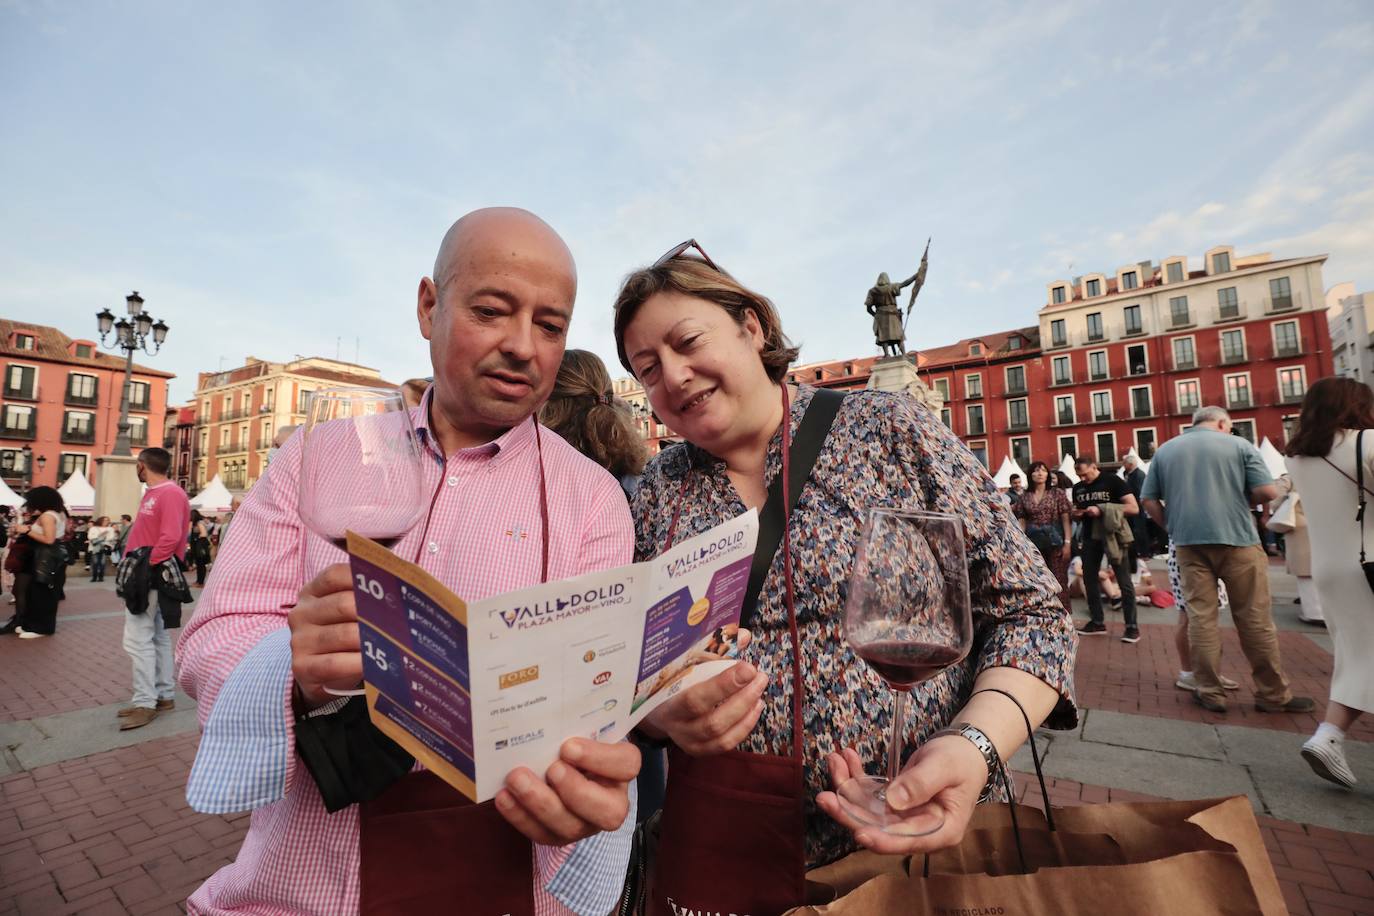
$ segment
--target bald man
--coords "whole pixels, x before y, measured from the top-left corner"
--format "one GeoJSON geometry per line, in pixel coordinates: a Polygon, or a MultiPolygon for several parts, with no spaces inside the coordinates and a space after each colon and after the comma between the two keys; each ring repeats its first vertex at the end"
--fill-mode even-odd
{"type": "MultiPolygon", "coordinates": [[[[298,522],[300,437],[293,437],[237,514],[234,534],[179,646],[179,681],[197,699],[205,731],[187,792],[193,808],[213,812],[254,809],[251,827],[235,862],[216,873],[188,902],[193,913],[384,912],[605,913],[616,903],[628,854],[638,753],[633,746],[571,739],[546,773],[514,769],[492,803],[472,805],[429,773],[412,771],[410,758],[368,724],[362,698],[338,699],[336,691],[357,687],[364,670],[346,555],[298,522]]],[[[429,344],[434,379],[411,414],[423,445],[429,516],[394,547],[468,601],[627,563],[634,547],[631,519],[616,480],[533,420],[555,383],[576,293],[576,269],[566,244],[547,224],[525,210],[477,210],[454,223],[440,245],[432,276],[421,279],[416,302],[419,331],[429,344]]]]}

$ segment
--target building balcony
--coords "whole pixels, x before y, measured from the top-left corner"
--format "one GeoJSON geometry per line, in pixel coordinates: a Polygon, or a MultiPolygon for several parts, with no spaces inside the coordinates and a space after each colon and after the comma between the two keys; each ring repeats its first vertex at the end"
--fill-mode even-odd
{"type": "Polygon", "coordinates": [[[31,386],[26,388],[21,386],[15,387],[5,384],[3,387],[3,397],[8,400],[31,401],[38,401],[40,392],[37,386],[31,386]]]}
{"type": "Polygon", "coordinates": [[[1246,305],[1239,303],[1235,305],[1227,306],[1218,305],[1215,310],[1215,321],[1219,323],[1240,320],[1246,318],[1246,305]]]}
{"type": "Polygon", "coordinates": [[[1291,346],[1282,346],[1275,348],[1274,355],[1275,358],[1294,358],[1302,355],[1299,347],[1295,345],[1291,346]]]}
{"type": "Polygon", "coordinates": [[[139,412],[148,412],[150,409],[150,402],[145,400],[141,401],[131,401],[129,403],[129,410],[139,412]]]}
{"type": "Polygon", "coordinates": [[[1234,397],[1227,398],[1227,410],[1242,409],[1249,409],[1255,406],[1250,394],[1245,394],[1234,397]]]}
{"type": "Polygon", "coordinates": [[[1145,419],[1152,418],[1154,414],[1152,407],[1139,405],[1132,408],[1131,419],[1145,419]]]}
{"type": "Polygon", "coordinates": [[[1188,401],[1174,401],[1172,404],[1172,411],[1173,415],[1189,416],[1201,406],[1200,402],[1188,401]]]}
{"type": "Polygon", "coordinates": [[[1289,295],[1285,296],[1277,296],[1264,299],[1263,304],[1265,314],[1275,314],[1302,309],[1304,302],[1302,296],[1289,295]]]}
{"type": "Polygon", "coordinates": [[[1287,390],[1282,390],[1279,395],[1279,403],[1283,405],[1291,405],[1300,403],[1305,397],[1305,391],[1287,390]]]}
{"type": "Polygon", "coordinates": [[[1047,349],[1052,349],[1063,348],[1069,346],[1069,341],[1065,338],[1059,338],[1057,339],[1052,339],[1046,348],[1047,349]]]}
{"type": "Polygon", "coordinates": [[[1179,330],[1193,327],[1194,323],[1190,314],[1186,315],[1172,317],[1169,325],[1169,330],[1179,330]]]}
{"type": "Polygon", "coordinates": [[[1087,335],[1086,340],[1089,343],[1103,342],[1107,340],[1106,334],[1090,334],[1087,335]]]}
{"type": "Polygon", "coordinates": [[[1093,422],[1099,423],[1104,422],[1110,422],[1114,420],[1113,415],[1109,413],[1105,414],[1095,414],[1093,416],[1093,422]]]}
{"type": "Polygon", "coordinates": [[[256,412],[250,408],[240,408],[222,413],[219,418],[219,422],[224,422],[238,420],[256,416],[256,412]]]}
{"type": "Polygon", "coordinates": [[[1008,425],[1007,432],[1026,432],[1030,430],[1031,426],[1028,420],[1012,420],[1008,425]]]}
{"type": "Polygon", "coordinates": [[[1221,365],[1233,365],[1246,362],[1247,358],[1245,353],[1223,353],[1221,357],[1221,365]]]}
{"type": "Polygon", "coordinates": [[[1123,337],[1137,337],[1144,336],[1145,332],[1142,326],[1138,328],[1124,330],[1123,337]]]}
{"type": "Polygon", "coordinates": [[[1175,360],[1173,367],[1175,371],[1189,371],[1197,369],[1197,364],[1196,360],[1175,360]]]}
{"type": "Polygon", "coordinates": [[[1008,386],[1003,395],[1005,397],[1022,397],[1028,394],[1027,386],[1023,383],[1008,386]]]}
{"type": "Polygon", "coordinates": [[[86,407],[95,407],[99,406],[99,399],[98,395],[86,396],[76,395],[69,392],[65,395],[64,402],[65,406],[86,407]]]}
{"type": "Polygon", "coordinates": [[[17,439],[32,440],[36,438],[35,424],[31,421],[30,423],[23,425],[15,425],[13,426],[8,424],[0,425],[0,438],[9,439],[17,439]]]}
{"type": "Polygon", "coordinates": [[[1054,426],[1057,427],[1065,427],[1077,425],[1076,417],[1071,414],[1060,414],[1056,419],[1054,426]]]}
{"type": "Polygon", "coordinates": [[[231,443],[228,445],[219,447],[216,451],[216,457],[224,457],[245,454],[250,450],[246,443],[231,443]]]}
{"type": "Polygon", "coordinates": [[[95,441],[95,435],[94,430],[72,430],[64,429],[61,434],[60,439],[61,443],[80,444],[93,444],[95,441]]]}
{"type": "Polygon", "coordinates": [[[986,430],[985,426],[982,422],[975,424],[969,424],[968,429],[965,435],[970,436],[980,436],[985,434],[986,430]]]}
{"type": "Polygon", "coordinates": [[[1104,373],[1098,374],[1090,373],[1087,380],[1090,382],[1100,382],[1109,381],[1111,377],[1110,373],[1104,373]]]}

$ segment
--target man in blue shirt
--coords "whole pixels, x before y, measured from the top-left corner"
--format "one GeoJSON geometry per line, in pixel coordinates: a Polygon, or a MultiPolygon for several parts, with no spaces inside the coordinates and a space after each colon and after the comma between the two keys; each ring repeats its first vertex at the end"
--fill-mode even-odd
{"type": "Polygon", "coordinates": [[[1192,428],[1161,446],[1152,462],[1142,493],[1144,509],[1157,524],[1167,529],[1176,549],[1187,607],[1195,683],[1194,700],[1209,711],[1226,713],[1225,691],[1219,678],[1218,579],[1227,584],[1233,620],[1255,681],[1256,706],[1262,712],[1306,712],[1315,708],[1312,698],[1294,696],[1281,667],[1276,630],[1272,617],[1267,558],[1249,509],[1252,504],[1273,500],[1278,492],[1259,452],[1251,443],[1230,434],[1232,423],[1225,409],[1208,406],[1194,412],[1192,428]]]}

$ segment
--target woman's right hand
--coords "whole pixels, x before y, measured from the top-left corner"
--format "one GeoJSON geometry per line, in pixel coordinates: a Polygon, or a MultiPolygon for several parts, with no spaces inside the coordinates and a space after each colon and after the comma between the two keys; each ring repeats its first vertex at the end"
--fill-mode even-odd
{"type": "MultiPolygon", "coordinates": [[[[695,756],[715,754],[736,748],[753,729],[763,710],[762,694],[768,677],[746,662],[739,662],[712,678],[688,688],[653,711],[640,725],[640,730],[652,738],[667,737],[686,753],[695,756]]],[[[741,630],[741,645],[745,643],[744,635],[747,631],[741,630]]]]}

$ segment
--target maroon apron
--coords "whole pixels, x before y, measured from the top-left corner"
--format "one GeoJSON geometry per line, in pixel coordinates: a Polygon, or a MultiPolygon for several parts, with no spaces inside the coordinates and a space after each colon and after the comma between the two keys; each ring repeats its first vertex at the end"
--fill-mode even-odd
{"type": "MultiPolygon", "coordinates": [[[[411,772],[372,801],[359,804],[360,842],[360,913],[364,916],[407,916],[418,913],[458,912],[478,916],[534,916],[534,868],[532,842],[509,824],[491,801],[475,804],[429,771],[411,772]]],[[[540,493],[543,530],[541,582],[547,583],[549,567],[549,520],[540,434],[535,422],[535,435],[540,465],[540,493]]]]}
{"type": "MultiPolygon", "coordinates": [[[[667,785],[649,890],[649,916],[674,916],[682,912],[747,916],[774,916],[805,901],[805,845],[802,719],[803,692],[790,551],[788,496],[790,437],[790,404],[783,384],[782,462],[784,519],[783,549],[786,586],[786,601],[793,652],[792,748],[789,756],[758,754],[735,750],[712,756],[692,757],[670,746],[667,785]]],[[[667,537],[671,547],[681,506],[681,495],[667,537]]]]}

